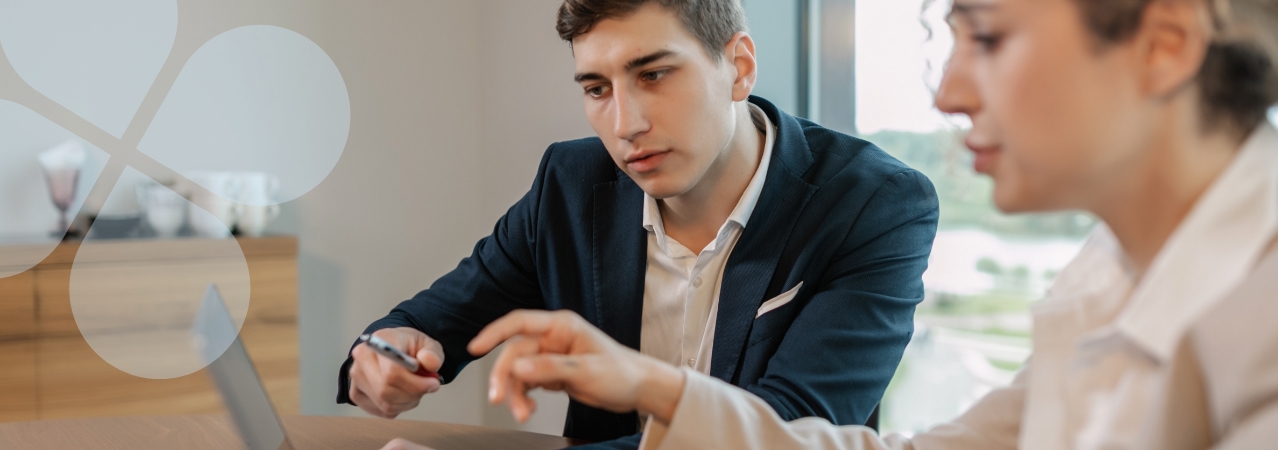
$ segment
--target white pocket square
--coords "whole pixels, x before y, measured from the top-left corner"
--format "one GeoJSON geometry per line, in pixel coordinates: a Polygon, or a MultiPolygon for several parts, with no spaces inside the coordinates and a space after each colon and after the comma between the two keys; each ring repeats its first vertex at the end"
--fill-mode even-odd
{"type": "Polygon", "coordinates": [[[803,285],[803,281],[802,281],[790,290],[778,296],[763,303],[759,308],[756,315],[757,318],[788,303],[794,299],[803,285]]]}

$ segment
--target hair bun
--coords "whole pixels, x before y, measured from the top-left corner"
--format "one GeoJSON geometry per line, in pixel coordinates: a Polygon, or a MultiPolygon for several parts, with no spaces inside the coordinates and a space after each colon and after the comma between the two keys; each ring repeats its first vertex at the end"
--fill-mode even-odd
{"type": "Polygon", "coordinates": [[[1220,43],[1250,46],[1266,52],[1274,64],[1277,58],[1277,2],[1273,0],[1209,0],[1215,31],[1214,43],[1220,43]]]}

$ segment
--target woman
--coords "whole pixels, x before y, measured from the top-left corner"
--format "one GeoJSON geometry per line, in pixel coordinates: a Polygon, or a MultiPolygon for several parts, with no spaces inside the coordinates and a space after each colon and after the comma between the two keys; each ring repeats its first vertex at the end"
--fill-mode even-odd
{"type": "Polygon", "coordinates": [[[635,410],[649,417],[643,448],[809,448],[854,449],[1276,448],[1277,310],[1276,221],[1276,131],[1264,117],[1276,100],[1276,1],[1230,0],[955,0],[949,19],[957,41],[935,101],[941,111],[967,115],[974,124],[964,143],[975,153],[974,169],[993,177],[995,204],[1005,212],[1081,209],[1104,221],[1074,261],[1059,276],[1046,300],[1034,305],[1033,357],[1011,386],[994,391],[953,422],[908,439],[892,436],[882,441],[871,428],[838,427],[815,417],[784,423],[767,404],[747,392],[691,370],[672,367],[619,345],[572,313],[516,312],[490,325],[470,344],[472,353],[481,355],[512,336],[492,371],[490,401],[508,401],[517,418],[524,421],[535,407],[524,393],[534,387],[563,390],[585,403],[620,412],[635,410]]]}

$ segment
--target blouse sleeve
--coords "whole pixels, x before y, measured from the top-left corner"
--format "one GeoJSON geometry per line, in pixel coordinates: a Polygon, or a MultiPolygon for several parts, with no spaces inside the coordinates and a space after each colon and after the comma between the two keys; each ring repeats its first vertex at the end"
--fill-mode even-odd
{"type": "Polygon", "coordinates": [[[714,378],[686,368],[686,380],[680,402],[670,424],[664,425],[655,420],[648,420],[640,449],[650,450],[685,449],[690,448],[713,449],[717,448],[754,450],[779,449],[872,450],[927,450],[1016,449],[1025,393],[1025,382],[1029,369],[1024,369],[1009,387],[993,391],[953,422],[941,425],[910,440],[896,434],[882,439],[873,429],[861,426],[836,426],[824,419],[812,417],[786,422],[764,401],[741,389],[714,378]]]}

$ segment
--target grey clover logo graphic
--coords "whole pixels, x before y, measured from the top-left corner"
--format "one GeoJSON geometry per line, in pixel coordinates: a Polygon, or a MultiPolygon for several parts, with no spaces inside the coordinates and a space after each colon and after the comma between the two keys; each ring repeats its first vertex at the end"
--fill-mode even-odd
{"type": "MultiPolygon", "coordinates": [[[[229,234],[223,210],[276,206],[310,192],[333,170],[346,145],[352,112],[346,86],[336,64],[316,43],[295,31],[274,25],[238,24],[197,43],[192,41],[208,31],[184,33],[177,0],[0,0],[0,243],[10,250],[0,254],[0,279],[23,272],[47,257],[59,243],[48,230],[59,223],[55,237],[67,231],[65,218],[83,208],[87,199],[101,199],[100,218],[138,205],[140,183],[155,191],[158,200],[184,203],[191,223],[229,234]],[[191,202],[155,180],[175,181],[207,201],[191,202]],[[247,179],[270,185],[271,195],[245,196],[247,179]],[[224,174],[261,174],[228,177],[224,174]]],[[[234,239],[201,239],[194,245],[170,246],[162,240],[125,245],[118,241],[86,239],[80,246],[71,267],[69,294],[76,326],[97,354],[120,370],[144,378],[174,378],[201,370],[205,362],[191,351],[187,334],[207,284],[218,284],[238,331],[249,308],[249,272],[243,252],[234,239]],[[158,253],[173,252],[172,263],[161,266],[127,263],[140,244],[158,253]]],[[[91,237],[112,223],[101,219],[88,231],[91,237]]]]}

